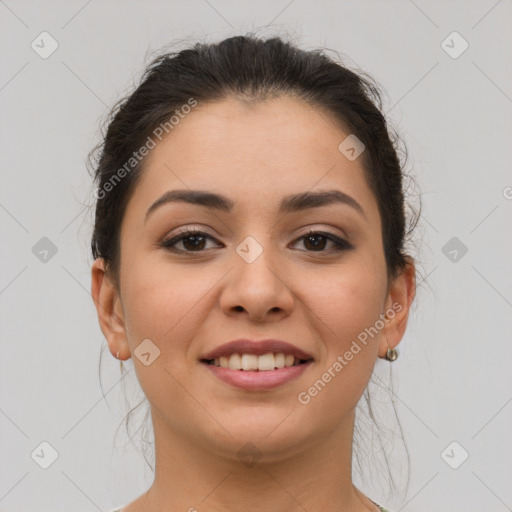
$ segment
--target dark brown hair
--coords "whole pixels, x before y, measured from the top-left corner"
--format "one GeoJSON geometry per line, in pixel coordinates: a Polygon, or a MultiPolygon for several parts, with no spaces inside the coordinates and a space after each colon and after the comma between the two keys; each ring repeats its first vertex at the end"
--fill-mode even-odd
{"type": "Polygon", "coordinates": [[[133,93],[115,105],[108,120],[108,127],[102,143],[91,152],[90,159],[97,156],[97,164],[93,164],[97,193],[94,229],[91,245],[93,258],[103,257],[111,274],[117,284],[120,250],[119,237],[120,227],[126,206],[144,166],[144,159],[136,159],[133,155],[144,146],[157,129],[193,100],[200,103],[220,101],[227,98],[237,98],[243,101],[256,101],[284,95],[303,100],[317,108],[329,113],[364,144],[365,150],[361,156],[368,182],[377,200],[382,222],[382,236],[389,277],[393,276],[407,264],[403,246],[407,236],[402,181],[402,167],[395,147],[399,137],[388,128],[386,120],[381,112],[382,103],[378,88],[372,78],[362,72],[356,73],[331,59],[320,50],[304,51],[278,37],[265,40],[246,36],[238,36],[226,39],[217,44],[197,44],[191,48],[174,53],[165,53],[151,62],[144,73],[140,84],[133,93]]]}

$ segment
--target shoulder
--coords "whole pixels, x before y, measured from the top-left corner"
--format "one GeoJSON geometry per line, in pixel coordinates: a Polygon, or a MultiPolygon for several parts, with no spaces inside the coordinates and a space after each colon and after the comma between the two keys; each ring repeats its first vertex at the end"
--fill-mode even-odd
{"type": "Polygon", "coordinates": [[[389,509],[388,509],[376,502],[372,500],[371,501],[379,508],[380,512],[394,512],[389,509]]]}

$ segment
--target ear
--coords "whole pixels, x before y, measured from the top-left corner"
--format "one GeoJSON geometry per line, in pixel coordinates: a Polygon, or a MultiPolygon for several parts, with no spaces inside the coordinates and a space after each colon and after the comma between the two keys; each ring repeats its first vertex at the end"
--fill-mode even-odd
{"type": "Polygon", "coordinates": [[[92,277],[91,286],[91,292],[96,308],[99,321],[100,327],[108,343],[110,351],[115,358],[119,351],[119,360],[129,359],[130,355],[130,351],[126,333],[123,309],[117,288],[106,271],[105,262],[103,258],[97,258],[92,265],[91,273],[92,277]]]}
{"type": "Polygon", "coordinates": [[[378,352],[379,357],[383,358],[386,354],[388,348],[395,348],[400,342],[405,332],[409,313],[411,305],[415,296],[416,288],[415,267],[413,259],[408,256],[406,266],[389,284],[388,291],[385,303],[385,312],[387,319],[381,333],[378,352]]]}

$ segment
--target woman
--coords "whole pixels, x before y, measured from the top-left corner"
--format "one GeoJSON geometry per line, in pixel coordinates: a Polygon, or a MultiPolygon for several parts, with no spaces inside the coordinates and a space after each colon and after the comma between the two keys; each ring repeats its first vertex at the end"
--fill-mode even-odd
{"type": "Polygon", "coordinates": [[[316,51],[305,52],[278,38],[233,37],[216,44],[200,44],[178,53],[162,55],[149,66],[138,89],[114,108],[95,171],[97,204],[93,239],[92,292],[100,324],[112,354],[122,361],[131,357],[141,386],[149,402],[155,439],[155,480],[149,490],[121,511],[337,511],[356,512],[386,510],[355,487],[351,477],[355,408],[370,379],[377,358],[395,361],[415,292],[414,260],[403,252],[406,233],[401,167],[384,118],[372,98],[380,100],[373,83],[316,51]]]}

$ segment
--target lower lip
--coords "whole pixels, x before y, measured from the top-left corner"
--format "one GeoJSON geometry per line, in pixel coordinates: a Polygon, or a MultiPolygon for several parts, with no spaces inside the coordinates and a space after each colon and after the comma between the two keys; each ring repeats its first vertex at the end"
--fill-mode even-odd
{"type": "Polygon", "coordinates": [[[217,366],[202,362],[215,375],[220,379],[229,384],[244,389],[254,391],[276,388],[297,378],[312,364],[312,360],[299,365],[266,371],[234,370],[217,366]]]}

